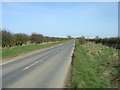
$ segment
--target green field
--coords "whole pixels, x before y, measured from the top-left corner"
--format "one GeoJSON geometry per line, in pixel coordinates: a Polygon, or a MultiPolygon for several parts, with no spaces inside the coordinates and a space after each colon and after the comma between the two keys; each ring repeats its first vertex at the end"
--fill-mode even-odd
{"type": "Polygon", "coordinates": [[[114,74],[113,75],[117,73],[117,68],[114,67],[116,66],[118,59],[118,54],[117,50],[106,46],[104,46],[100,44],[89,43],[85,43],[82,45],[80,45],[76,42],[75,50],[73,58],[73,63],[72,74],[72,78],[71,87],[74,88],[109,88],[111,87],[110,80],[114,78],[110,75],[114,74]]]}
{"type": "Polygon", "coordinates": [[[11,48],[6,48],[2,49],[2,58],[6,58],[11,57],[24,53],[30,52],[36,50],[45,48],[49,47],[60,44],[67,42],[68,41],[61,41],[52,43],[44,44],[34,44],[23,46],[19,46],[11,48]]]}

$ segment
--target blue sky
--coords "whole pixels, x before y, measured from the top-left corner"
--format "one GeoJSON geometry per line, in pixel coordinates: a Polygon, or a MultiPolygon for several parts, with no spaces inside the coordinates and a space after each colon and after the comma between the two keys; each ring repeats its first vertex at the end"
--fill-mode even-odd
{"type": "Polygon", "coordinates": [[[70,2],[44,2],[15,2],[5,2],[2,4],[3,14],[3,21],[2,28],[5,28],[10,31],[14,33],[25,33],[30,35],[32,33],[39,33],[44,35],[47,36],[66,37],[68,35],[70,35],[74,37],[78,37],[82,36],[89,37],[94,37],[97,35],[101,37],[114,37],[118,35],[118,3],[116,2],[70,2]]]}

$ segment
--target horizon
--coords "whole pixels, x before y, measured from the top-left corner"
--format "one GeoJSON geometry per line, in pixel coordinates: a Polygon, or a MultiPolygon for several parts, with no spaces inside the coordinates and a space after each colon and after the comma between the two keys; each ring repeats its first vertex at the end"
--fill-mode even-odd
{"type": "Polygon", "coordinates": [[[87,38],[93,38],[97,36],[102,37],[100,38],[111,37],[117,37],[118,35],[118,3],[116,2],[74,2],[76,3],[70,2],[72,3],[66,2],[48,2],[50,3],[44,2],[21,2],[17,3],[13,2],[4,2],[3,4],[2,2],[3,18],[3,27],[1,28],[4,28],[9,31],[13,33],[24,33],[29,35],[33,33],[36,33],[41,34],[45,36],[56,37],[61,37],[65,38],[67,35],[71,35],[73,37],[79,37],[84,36],[87,38]]]}

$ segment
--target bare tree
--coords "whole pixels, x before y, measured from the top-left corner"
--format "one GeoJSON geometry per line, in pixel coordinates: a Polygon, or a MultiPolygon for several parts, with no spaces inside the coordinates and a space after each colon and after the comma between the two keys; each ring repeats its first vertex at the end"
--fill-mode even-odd
{"type": "Polygon", "coordinates": [[[15,37],[15,41],[16,45],[21,45],[25,43],[30,40],[29,36],[25,34],[19,33],[20,34],[15,34],[14,37],[15,37]]]}
{"type": "Polygon", "coordinates": [[[67,35],[67,39],[68,37],[69,39],[73,37],[69,36],[71,35],[67,35]]]}
{"type": "Polygon", "coordinates": [[[8,47],[9,46],[10,47],[14,45],[15,43],[14,35],[11,33],[5,30],[3,31],[2,32],[2,47],[8,47]]]}
{"type": "Polygon", "coordinates": [[[44,36],[40,34],[37,34],[33,33],[30,38],[31,42],[34,43],[42,43],[44,40],[44,36]]]}

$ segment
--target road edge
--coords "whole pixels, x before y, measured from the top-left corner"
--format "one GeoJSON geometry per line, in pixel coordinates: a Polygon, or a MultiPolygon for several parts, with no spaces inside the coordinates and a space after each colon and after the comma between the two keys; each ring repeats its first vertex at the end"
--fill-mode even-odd
{"type": "Polygon", "coordinates": [[[63,88],[70,88],[71,82],[72,78],[71,80],[72,76],[71,78],[72,72],[72,65],[73,61],[72,60],[74,55],[75,47],[75,41],[73,47],[72,51],[71,56],[69,60],[70,61],[67,72],[66,71],[66,76],[64,82],[63,88]]]}
{"type": "Polygon", "coordinates": [[[5,61],[3,62],[4,59],[2,57],[2,63],[0,63],[0,65],[3,65],[14,61],[18,59],[20,59],[33,54],[43,51],[49,49],[62,45],[66,43],[68,42],[66,42],[61,44],[60,44],[49,47],[41,49],[36,50],[29,52],[21,54],[20,54],[17,56],[9,58],[5,61]]]}

